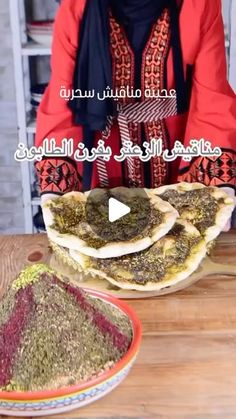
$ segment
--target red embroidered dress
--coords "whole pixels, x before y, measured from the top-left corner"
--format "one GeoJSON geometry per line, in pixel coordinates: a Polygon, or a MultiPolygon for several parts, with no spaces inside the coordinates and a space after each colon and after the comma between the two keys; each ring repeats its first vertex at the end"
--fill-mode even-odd
{"type": "MultiPolygon", "coordinates": [[[[204,139],[210,141],[213,146],[220,146],[224,154],[219,158],[211,158],[201,157],[193,159],[190,163],[178,159],[172,163],[167,163],[160,157],[153,158],[150,163],[150,186],[154,187],[179,181],[199,182],[209,185],[222,185],[236,187],[236,101],[235,96],[226,79],[226,67],[223,26],[219,0],[215,0],[214,7],[207,0],[201,1],[189,0],[183,2],[180,17],[180,31],[185,69],[193,65],[192,89],[189,112],[181,115],[176,115],[146,123],[128,122],[129,136],[134,143],[142,145],[142,129],[145,133],[145,140],[149,141],[153,138],[162,138],[164,147],[169,149],[173,147],[176,140],[180,140],[186,147],[191,139],[204,139]]],[[[40,146],[45,138],[55,138],[59,146],[63,138],[73,138],[75,148],[83,140],[82,127],[74,124],[72,112],[68,107],[68,103],[60,97],[61,86],[72,90],[73,77],[78,43],[78,30],[83,14],[86,1],[64,0],[56,17],[52,55],[52,77],[38,112],[37,125],[36,146],[40,146]]],[[[170,23],[169,14],[166,9],[153,27],[142,57],[141,85],[142,101],[146,100],[144,96],[145,89],[175,89],[172,50],[170,46],[170,23]]],[[[78,163],[70,159],[46,159],[35,164],[39,176],[42,193],[63,193],[75,190],[81,190],[82,163],[78,163]]],[[[135,65],[134,55],[123,29],[111,15],[110,20],[110,39],[113,68],[113,87],[119,89],[123,87],[134,87],[135,65]]],[[[128,183],[130,179],[130,169],[128,160],[122,165],[112,158],[104,167],[108,180],[107,186],[113,187],[128,183]]],[[[106,145],[111,146],[114,155],[119,154],[121,139],[121,125],[114,121],[106,145]]],[[[134,158],[132,170],[132,183],[140,187],[144,186],[144,165],[138,158],[134,158]]],[[[93,166],[92,187],[103,186],[103,170],[97,161],[93,166]]],[[[125,98],[119,103],[123,106],[132,103],[133,99],[125,98]]],[[[97,132],[96,143],[101,137],[101,133],[97,132]]]]}

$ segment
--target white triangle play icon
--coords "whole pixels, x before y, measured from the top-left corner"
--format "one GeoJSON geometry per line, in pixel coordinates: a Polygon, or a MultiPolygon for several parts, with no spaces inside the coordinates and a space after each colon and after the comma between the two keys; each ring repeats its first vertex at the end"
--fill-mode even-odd
{"type": "Polygon", "coordinates": [[[109,201],[109,222],[113,223],[114,222],[120,219],[131,212],[131,208],[121,202],[113,198],[110,198],[109,201]]]}

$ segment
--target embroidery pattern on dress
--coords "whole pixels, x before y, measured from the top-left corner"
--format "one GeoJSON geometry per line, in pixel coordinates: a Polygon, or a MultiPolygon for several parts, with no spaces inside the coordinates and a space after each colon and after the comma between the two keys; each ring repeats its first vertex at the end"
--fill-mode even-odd
{"type": "Polygon", "coordinates": [[[59,193],[59,194],[78,190],[79,185],[78,174],[76,169],[73,163],[62,159],[46,159],[35,164],[36,171],[38,176],[41,187],[42,194],[43,193],[51,192],[55,193],[59,193]]]}
{"type": "MultiPolygon", "coordinates": [[[[147,88],[157,92],[165,88],[164,81],[165,62],[166,62],[170,44],[170,21],[168,8],[167,10],[166,8],[154,27],[149,41],[145,48],[142,69],[142,87],[143,93],[147,88]]],[[[168,172],[168,164],[161,157],[156,156],[151,161],[152,187],[156,188],[166,183],[168,172]]],[[[164,121],[158,121],[156,122],[150,122],[145,124],[145,130],[147,138],[149,141],[154,138],[157,139],[162,139],[163,145],[164,148],[168,148],[168,140],[166,126],[164,121]]]]}
{"type": "Polygon", "coordinates": [[[182,170],[178,178],[178,181],[193,182],[199,182],[204,184],[207,186],[219,186],[223,184],[228,184],[235,188],[236,186],[236,153],[232,150],[222,150],[223,152],[222,156],[218,158],[216,157],[201,157],[194,159],[191,165],[187,168],[182,170]]]}
{"type": "MultiPolygon", "coordinates": [[[[124,32],[118,22],[110,15],[110,23],[111,51],[113,62],[113,85],[118,91],[123,88],[134,87],[135,69],[135,61],[133,52],[130,47],[124,32]]],[[[130,178],[130,172],[127,160],[124,165],[125,179],[128,179],[127,186],[143,186],[143,171],[142,164],[139,158],[132,158],[132,165],[133,169],[132,178],[130,178]]],[[[131,122],[129,125],[129,129],[131,141],[135,144],[141,144],[141,128],[139,124],[135,124],[131,122]]],[[[118,103],[124,106],[130,103],[134,103],[134,99],[132,98],[125,97],[120,99],[118,103]]]]}
{"type": "MultiPolygon", "coordinates": [[[[143,54],[141,82],[143,95],[143,100],[145,100],[144,94],[145,89],[158,90],[164,89],[164,76],[165,62],[168,54],[170,42],[170,22],[168,9],[165,9],[162,15],[154,25],[143,54]]],[[[114,18],[110,15],[111,39],[111,51],[113,62],[113,81],[114,89],[119,90],[123,88],[134,87],[135,64],[134,55],[130,47],[123,29],[114,18]]],[[[166,162],[160,157],[151,158],[152,186],[153,188],[165,183],[168,175],[166,162]]],[[[165,147],[168,147],[168,143],[165,122],[163,121],[144,123],[144,129],[148,140],[161,138],[165,147]]],[[[139,158],[133,158],[133,165],[134,167],[132,179],[129,180],[129,186],[144,186],[144,168],[142,163],[139,158]]],[[[141,124],[129,122],[130,137],[133,143],[140,145],[142,140],[141,129],[141,124]]],[[[136,102],[133,98],[125,98],[120,99],[120,105],[125,105],[136,102]]],[[[129,176],[129,169],[126,161],[125,164],[125,177],[129,176]]]]}

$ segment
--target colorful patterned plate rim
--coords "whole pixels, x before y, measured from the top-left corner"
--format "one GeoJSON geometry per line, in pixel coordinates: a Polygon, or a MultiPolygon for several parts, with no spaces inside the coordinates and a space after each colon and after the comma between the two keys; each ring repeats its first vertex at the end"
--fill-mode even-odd
{"type": "Polygon", "coordinates": [[[142,335],[142,328],[141,323],[135,312],[127,303],[112,296],[98,291],[94,291],[89,289],[84,289],[89,295],[107,302],[119,309],[128,316],[131,322],[133,330],[133,337],[131,345],[129,349],[122,359],[112,368],[101,375],[99,377],[81,384],[56,390],[25,392],[13,392],[0,391],[0,400],[11,401],[23,401],[27,400],[30,401],[45,400],[55,398],[63,397],[67,395],[72,395],[74,394],[96,386],[109,379],[121,371],[137,354],[140,347],[142,335]]]}

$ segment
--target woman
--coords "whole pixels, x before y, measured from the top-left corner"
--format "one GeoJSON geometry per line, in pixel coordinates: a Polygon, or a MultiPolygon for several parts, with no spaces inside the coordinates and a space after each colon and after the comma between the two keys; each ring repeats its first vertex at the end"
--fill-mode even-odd
{"type": "Polygon", "coordinates": [[[222,148],[222,157],[196,157],[190,162],[179,158],[170,163],[157,156],[145,163],[137,157],[119,163],[113,158],[106,163],[102,158],[93,163],[79,163],[71,158],[46,158],[36,166],[44,199],[50,194],[62,194],[74,190],[86,190],[96,187],[113,187],[121,185],[153,188],[164,184],[187,181],[228,188],[233,195],[236,185],[236,105],[235,96],[227,81],[223,26],[220,1],[194,0],[63,0],[56,17],[52,53],[52,77],[38,112],[36,146],[40,146],[45,138],[54,138],[59,146],[63,138],[73,138],[75,150],[82,140],[90,150],[102,138],[115,154],[119,154],[120,148],[127,137],[142,148],[144,140],[150,142],[152,138],[161,138],[165,149],[172,149],[177,139],[187,146],[191,139],[204,139],[210,141],[213,147],[218,146],[222,148]],[[108,86],[114,89],[129,88],[142,89],[142,99],[124,97],[119,100],[119,104],[110,98],[103,101],[96,99],[73,99],[69,104],[59,96],[62,86],[66,89],[79,89],[83,92],[93,90],[102,93],[108,86]],[[177,93],[176,106],[155,111],[155,118],[148,120],[150,100],[143,96],[145,89],[157,90],[166,89],[175,89],[177,93]],[[123,129],[122,117],[129,104],[133,104],[133,118],[123,122],[128,123],[128,132],[123,129]],[[140,102],[146,105],[142,114],[137,106],[140,102]]]}

